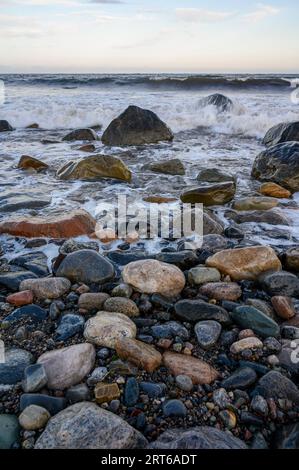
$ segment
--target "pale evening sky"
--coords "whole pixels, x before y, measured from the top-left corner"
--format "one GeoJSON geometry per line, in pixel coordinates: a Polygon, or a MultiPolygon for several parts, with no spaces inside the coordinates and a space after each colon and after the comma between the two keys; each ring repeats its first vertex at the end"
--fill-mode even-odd
{"type": "Polygon", "coordinates": [[[299,49],[298,32],[299,0],[270,0],[265,3],[251,0],[44,0],[0,0],[0,73],[20,72],[158,72],[256,72],[299,73],[299,49]]]}

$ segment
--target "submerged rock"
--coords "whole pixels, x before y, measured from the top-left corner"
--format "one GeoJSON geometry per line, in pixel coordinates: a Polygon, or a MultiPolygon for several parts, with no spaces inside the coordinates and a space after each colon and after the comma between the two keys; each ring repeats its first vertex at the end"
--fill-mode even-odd
{"type": "Polygon", "coordinates": [[[97,135],[93,129],[87,128],[85,129],[80,129],[74,130],[69,133],[65,136],[64,136],[62,140],[65,141],[79,141],[84,140],[93,141],[98,139],[97,135]]]}
{"type": "Polygon", "coordinates": [[[292,122],[290,123],[281,123],[269,129],[266,134],[263,140],[263,144],[269,147],[278,144],[290,141],[299,141],[299,122],[292,122]]]}
{"type": "Polygon", "coordinates": [[[83,210],[76,210],[60,216],[34,217],[26,217],[22,216],[9,219],[0,223],[0,234],[11,234],[9,235],[31,238],[43,237],[54,238],[67,238],[76,237],[82,235],[90,235],[94,233],[96,222],[90,215],[89,213],[83,210]]]}
{"type": "Polygon", "coordinates": [[[144,448],[147,442],[143,435],[128,424],[123,419],[112,413],[105,410],[93,403],[85,402],[81,402],[71,406],[54,417],[50,419],[46,428],[35,444],[35,449],[125,449],[144,448]]]}
{"type": "Polygon", "coordinates": [[[161,141],[169,141],[173,140],[173,134],[163,121],[161,121],[157,115],[151,111],[135,106],[129,106],[120,116],[113,120],[103,134],[102,141],[105,145],[114,146],[139,145],[154,143],[161,141]]]}
{"type": "Polygon", "coordinates": [[[17,168],[24,170],[32,170],[32,169],[38,172],[48,169],[48,165],[45,163],[33,157],[24,155],[20,158],[17,168]]]}
{"type": "Polygon", "coordinates": [[[226,111],[230,111],[233,106],[233,103],[231,99],[224,95],[217,93],[216,93],[203,98],[199,101],[200,106],[210,106],[212,105],[217,107],[219,111],[223,112],[226,111]]]}
{"type": "Polygon", "coordinates": [[[217,184],[208,186],[204,186],[189,190],[185,191],[181,196],[181,201],[184,203],[201,203],[206,206],[217,205],[221,205],[226,203],[232,200],[235,194],[236,187],[234,182],[225,182],[217,184]]]}
{"type": "Polygon", "coordinates": [[[111,155],[94,155],[75,161],[70,161],[57,171],[57,176],[59,179],[68,180],[75,179],[98,180],[104,178],[113,178],[129,182],[131,181],[131,172],[123,162],[118,158],[111,155]]]}
{"type": "Polygon", "coordinates": [[[253,164],[252,175],[255,178],[264,181],[271,181],[279,184],[293,192],[299,191],[299,142],[288,142],[284,143],[278,144],[260,153],[253,164]]]}

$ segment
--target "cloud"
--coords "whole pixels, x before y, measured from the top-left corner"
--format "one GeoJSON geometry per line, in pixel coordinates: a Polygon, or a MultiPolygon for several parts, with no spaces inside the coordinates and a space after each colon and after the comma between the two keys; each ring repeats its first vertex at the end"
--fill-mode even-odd
{"type": "Polygon", "coordinates": [[[243,18],[250,22],[256,23],[270,16],[274,16],[280,13],[281,9],[274,7],[270,5],[260,4],[258,4],[256,10],[250,13],[243,16],[243,18]]]}
{"type": "Polygon", "coordinates": [[[10,37],[11,38],[21,37],[34,38],[43,36],[46,34],[45,30],[35,18],[26,18],[15,16],[0,14],[0,35],[6,38],[10,37]]]}
{"type": "Polygon", "coordinates": [[[90,3],[97,4],[124,4],[125,2],[121,0],[90,0],[90,3]]]}
{"type": "Polygon", "coordinates": [[[210,23],[214,23],[224,21],[233,17],[237,13],[233,12],[217,11],[208,10],[197,8],[178,8],[175,10],[178,18],[183,21],[190,22],[210,23]]]}

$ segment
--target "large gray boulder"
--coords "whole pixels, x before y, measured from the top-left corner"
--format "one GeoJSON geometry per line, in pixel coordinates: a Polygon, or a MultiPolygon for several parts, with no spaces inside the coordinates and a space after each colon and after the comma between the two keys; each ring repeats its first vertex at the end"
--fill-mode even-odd
{"type": "Polygon", "coordinates": [[[131,180],[131,172],[123,162],[121,159],[110,155],[109,156],[103,155],[92,155],[92,156],[69,162],[62,167],[57,172],[57,178],[65,180],[79,179],[92,180],[99,180],[103,178],[110,178],[122,180],[128,182],[131,180]]]}
{"type": "Polygon", "coordinates": [[[12,126],[7,122],[9,121],[4,120],[0,120],[0,132],[4,132],[11,131],[13,130],[12,126]]]}
{"type": "Polygon", "coordinates": [[[258,155],[254,162],[252,172],[252,177],[262,181],[272,181],[294,192],[299,191],[299,142],[289,142],[285,143],[281,143],[267,149],[258,155]]]}
{"type": "Polygon", "coordinates": [[[224,95],[216,93],[208,96],[200,100],[200,104],[202,107],[206,106],[210,106],[212,105],[218,108],[218,110],[222,112],[229,111],[230,111],[233,106],[233,101],[224,95]]]}
{"type": "Polygon", "coordinates": [[[162,141],[170,141],[173,139],[173,135],[171,131],[164,122],[160,120],[158,116],[150,110],[146,110],[136,106],[129,106],[120,116],[113,120],[103,134],[102,141],[105,145],[114,146],[141,145],[155,143],[162,141]]]}
{"type": "Polygon", "coordinates": [[[266,134],[263,140],[263,144],[267,146],[272,146],[277,144],[286,142],[291,141],[299,141],[299,121],[295,122],[287,123],[281,123],[269,129],[266,134]]]}
{"type": "Polygon", "coordinates": [[[121,418],[114,414],[99,407],[95,404],[90,402],[79,402],[65,409],[49,420],[46,428],[37,441],[35,445],[35,449],[126,449],[143,448],[147,445],[147,441],[140,432],[136,430],[128,424],[121,418]]]}
{"type": "Polygon", "coordinates": [[[154,442],[149,445],[148,448],[155,449],[247,449],[246,444],[239,439],[233,436],[231,433],[219,430],[215,428],[207,426],[200,426],[189,429],[171,429],[166,431],[154,442]]]}
{"type": "Polygon", "coordinates": [[[77,129],[72,131],[65,136],[64,136],[62,140],[65,141],[93,141],[98,139],[97,135],[93,129],[87,128],[85,129],[77,129]]]}

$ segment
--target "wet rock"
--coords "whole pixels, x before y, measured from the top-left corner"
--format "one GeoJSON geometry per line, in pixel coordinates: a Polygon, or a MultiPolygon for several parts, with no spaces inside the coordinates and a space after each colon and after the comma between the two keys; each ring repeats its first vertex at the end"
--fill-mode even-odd
{"type": "Polygon", "coordinates": [[[72,404],[84,401],[89,401],[91,397],[90,396],[90,392],[86,384],[80,384],[70,387],[67,391],[65,396],[68,401],[68,402],[72,404]]]}
{"type": "Polygon", "coordinates": [[[256,413],[259,415],[263,416],[267,416],[269,412],[269,410],[267,402],[264,397],[260,396],[261,395],[258,395],[254,396],[251,402],[251,409],[256,413]]]}
{"type": "Polygon", "coordinates": [[[102,308],[106,300],[109,299],[109,295],[105,293],[83,293],[85,294],[81,294],[78,301],[78,305],[79,309],[82,309],[88,311],[86,312],[90,312],[102,310],[102,308]]]}
{"type": "Polygon", "coordinates": [[[21,381],[23,377],[24,371],[28,365],[30,365],[33,361],[33,357],[31,353],[21,349],[15,348],[6,349],[5,354],[5,362],[0,364],[0,384],[15,384],[21,381]]]}
{"type": "Polygon", "coordinates": [[[60,265],[57,271],[57,276],[65,277],[74,283],[77,282],[82,282],[88,285],[95,283],[102,284],[108,281],[114,277],[114,267],[107,259],[92,250],[81,250],[67,255],[60,265]]]}
{"type": "Polygon", "coordinates": [[[288,122],[286,123],[282,123],[278,124],[268,130],[263,140],[263,144],[269,147],[282,143],[290,141],[299,141],[299,122],[288,122]]]}
{"type": "Polygon", "coordinates": [[[290,198],[291,196],[291,192],[279,185],[275,183],[271,182],[267,182],[262,184],[259,190],[260,193],[266,196],[277,198],[290,198]]]}
{"type": "Polygon", "coordinates": [[[112,297],[108,299],[107,299],[104,304],[103,310],[113,312],[118,312],[128,316],[129,317],[134,317],[139,316],[139,310],[136,304],[132,300],[122,297],[112,297]]]}
{"type": "Polygon", "coordinates": [[[31,252],[33,253],[28,253],[16,257],[11,260],[10,265],[14,266],[18,266],[32,272],[40,277],[44,277],[49,275],[48,263],[48,259],[46,255],[42,252],[31,252]]]}
{"type": "Polygon", "coordinates": [[[210,304],[201,300],[190,300],[186,299],[180,301],[175,304],[175,312],[177,316],[184,321],[191,322],[196,322],[206,320],[213,320],[218,322],[223,325],[227,325],[231,323],[230,316],[226,310],[219,306],[210,304]]]}
{"type": "Polygon", "coordinates": [[[217,429],[213,427],[203,426],[186,429],[171,429],[164,432],[163,434],[159,436],[158,440],[150,444],[147,448],[156,449],[208,449],[212,450],[217,449],[246,449],[247,447],[245,443],[231,434],[217,429]]]}
{"type": "Polygon", "coordinates": [[[204,186],[189,190],[181,194],[180,198],[183,203],[201,203],[205,205],[205,206],[222,205],[232,200],[235,194],[236,188],[234,182],[225,182],[208,186],[204,186]]]}
{"type": "Polygon", "coordinates": [[[9,219],[0,223],[0,233],[8,234],[16,236],[31,238],[44,237],[57,239],[75,237],[82,235],[91,235],[94,231],[96,223],[94,219],[84,210],[76,210],[60,216],[52,216],[50,215],[45,218],[41,217],[26,217],[22,216],[9,219]]]}
{"type": "Polygon", "coordinates": [[[83,330],[85,321],[83,317],[79,315],[71,314],[67,314],[62,317],[58,327],[56,330],[56,334],[55,337],[56,341],[65,341],[83,330]]]}
{"type": "Polygon", "coordinates": [[[59,390],[63,390],[78,383],[89,373],[93,366],[95,361],[95,348],[90,344],[86,343],[82,343],[60,349],[47,352],[43,354],[39,357],[37,362],[44,366],[48,380],[47,384],[49,389],[59,390]]]}
{"type": "Polygon", "coordinates": [[[299,247],[293,247],[295,248],[290,248],[286,253],[286,267],[291,270],[297,272],[299,272],[299,247]]]}
{"type": "Polygon", "coordinates": [[[219,414],[219,416],[223,423],[225,428],[230,429],[232,429],[236,427],[237,423],[237,418],[235,414],[232,410],[222,410],[219,414]]]}
{"type": "Polygon", "coordinates": [[[121,337],[116,341],[115,348],[117,353],[119,357],[125,360],[128,360],[137,366],[151,373],[161,364],[162,358],[161,354],[152,346],[137,340],[126,337],[121,337]]]}
{"type": "Polygon", "coordinates": [[[13,294],[9,295],[6,299],[7,302],[13,305],[18,307],[30,304],[32,304],[34,299],[32,291],[28,290],[23,291],[13,294]]]}
{"type": "MultiPolygon", "coordinates": [[[[9,414],[0,414],[0,450],[8,449],[12,449],[19,441],[19,428],[20,428],[19,424],[18,419],[15,415],[9,414]]],[[[1,126],[1,120],[0,123],[1,126]]]]}
{"type": "Polygon", "coordinates": [[[157,260],[165,263],[174,264],[178,267],[183,270],[195,265],[198,264],[198,258],[194,252],[187,250],[183,250],[185,251],[173,252],[162,252],[156,255],[157,260]]]}
{"type": "Polygon", "coordinates": [[[188,340],[189,338],[189,333],[188,331],[181,323],[173,321],[168,321],[170,322],[167,322],[162,325],[155,325],[151,327],[151,334],[156,338],[166,338],[170,339],[172,338],[179,337],[183,339],[184,340],[188,340]]]}
{"type": "Polygon", "coordinates": [[[31,304],[32,305],[27,305],[19,308],[15,310],[5,318],[5,322],[13,323],[18,321],[22,319],[29,319],[33,322],[35,323],[42,322],[47,318],[47,312],[43,309],[37,305],[31,304]]]}
{"type": "Polygon", "coordinates": [[[299,280],[297,276],[291,273],[284,271],[266,274],[260,278],[260,282],[262,286],[270,295],[275,296],[286,296],[295,297],[299,296],[299,280]]]}
{"type": "Polygon", "coordinates": [[[99,250],[99,246],[97,242],[96,241],[92,241],[80,242],[74,239],[70,238],[65,241],[64,242],[59,248],[59,254],[65,255],[65,256],[76,251],[78,251],[86,249],[93,250],[98,252],[99,250]]]}
{"type": "Polygon", "coordinates": [[[203,235],[218,234],[222,234],[224,230],[224,228],[220,221],[215,219],[211,215],[204,211],[203,214],[203,235]]]}
{"type": "Polygon", "coordinates": [[[188,279],[189,283],[197,285],[208,283],[216,282],[220,281],[221,277],[220,273],[217,269],[213,268],[209,268],[204,266],[196,266],[188,271],[188,279]]]}
{"type": "Polygon", "coordinates": [[[275,209],[270,209],[266,211],[262,210],[262,211],[255,210],[251,211],[246,211],[238,212],[231,210],[225,212],[225,217],[232,220],[238,224],[249,223],[256,223],[260,224],[265,223],[271,225],[279,225],[290,226],[291,222],[290,221],[283,211],[278,208],[273,208],[275,209]]]}
{"type": "Polygon", "coordinates": [[[263,348],[263,343],[257,338],[253,337],[249,337],[240,340],[232,344],[230,348],[230,352],[233,354],[238,354],[242,353],[242,351],[249,349],[250,349],[254,350],[263,348]]]}
{"type": "Polygon", "coordinates": [[[33,292],[35,298],[40,299],[54,299],[59,298],[70,291],[71,285],[70,281],[63,277],[56,277],[53,278],[27,279],[21,282],[20,286],[20,290],[29,290],[33,292]]]}
{"type": "Polygon", "coordinates": [[[94,391],[96,402],[100,404],[104,403],[108,403],[111,401],[120,397],[120,391],[117,383],[105,383],[99,382],[96,386],[94,391]]]}
{"type": "Polygon", "coordinates": [[[139,386],[137,380],[133,377],[127,379],[125,386],[124,393],[124,404],[129,407],[133,406],[138,402],[139,396],[139,386]]]}
{"type": "Polygon", "coordinates": [[[36,405],[30,405],[23,410],[19,417],[19,422],[23,429],[31,431],[40,429],[44,427],[47,423],[51,416],[49,412],[46,409],[36,405]]]}
{"type": "Polygon", "coordinates": [[[86,144],[81,146],[77,149],[84,152],[86,152],[90,153],[94,152],[96,148],[94,144],[86,144]]]}
{"type": "Polygon", "coordinates": [[[97,135],[94,130],[90,129],[91,128],[87,128],[85,129],[77,129],[72,131],[65,136],[64,136],[62,140],[65,141],[93,141],[98,139],[97,135]]]}
{"type": "Polygon", "coordinates": [[[237,283],[229,282],[215,282],[211,283],[207,283],[199,289],[200,293],[210,298],[218,300],[226,300],[235,301],[240,298],[242,294],[242,290],[237,283]]]}
{"type": "Polygon", "coordinates": [[[51,195],[44,194],[35,192],[34,190],[31,194],[29,188],[26,193],[18,192],[13,192],[10,190],[1,190],[0,201],[1,205],[0,208],[0,212],[8,212],[12,213],[17,211],[24,210],[28,209],[37,210],[41,209],[47,206],[51,203],[51,195]]]}
{"type": "Polygon", "coordinates": [[[31,393],[21,395],[20,402],[20,411],[22,411],[31,405],[35,405],[39,406],[48,410],[51,415],[54,415],[64,409],[66,405],[66,398],[54,397],[43,394],[31,393]]]}
{"type": "Polygon", "coordinates": [[[216,268],[222,273],[230,276],[234,280],[255,280],[262,273],[271,270],[276,271],[281,269],[281,264],[273,249],[267,246],[255,246],[251,247],[225,250],[219,252],[208,258],[206,262],[207,266],[216,268]]]}
{"type": "Polygon", "coordinates": [[[109,312],[99,311],[96,316],[91,318],[85,323],[84,336],[86,340],[96,345],[115,349],[115,346],[118,339],[122,337],[135,338],[136,334],[136,326],[127,316],[116,312],[112,313],[109,312]]]}
{"type": "Polygon", "coordinates": [[[276,371],[270,371],[260,379],[255,390],[255,394],[262,395],[265,399],[272,398],[277,399],[281,398],[290,400],[297,405],[299,404],[299,393],[298,389],[294,383],[289,379],[280,373],[276,371]]]}
{"type": "Polygon", "coordinates": [[[213,347],[217,342],[221,333],[221,326],[219,322],[213,321],[201,321],[195,325],[195,332],[197,339],[199,345],[204,349],[209,349],[213,347]]]}
{"type": "Polygon", "coordinates": [[[227,390],[232,390],[236,389],[245,390],[255,383],[257,379],[257,374],[253,369],[245,367],[246,368],[241,368],[237,370],[231,375],[222,382],[221,386],[227,390]]]}
{"type": "Polygon", "coordinates": [[[299,371],[298,350],[298,345],[297,341],[289,341],[282,345],[281,351],[279,352],[278,356],[279,364],[284,368],[296,376],[297,375],[299,375],[299,371]]]}
{"type": "Polygon", "coordinates": [[[163,363],[170,371],[174,376],[181,375],[185,375],[191,378],[193,384],[209,384],[215,380],[216,380],[219,374],[215,369],[205,362],[199,359],[195,358],[191,356],[169,352],[168,351],[163,354],[163,363]]]}
{"type": "Polygon", "coordinates": [[[133,293],[133,291],[132,287],[127,284],[123,283],[122,283],[118,285],[112,290],[111,295],[113,297],[119,297],[130,298],[133,293]]]}
{"type": "Polygon", "coordinates": [[[21,282],[26,279],[31,279],[38,276],[33,273],[29,271],[15,271],[17,272],[11,271],[13,272],[6,272],[0,273],[0,286],[4,286],[6,288],[10,291],[18,291],[20,286],[21,282]]]}
{"type": "Polygon", "coordinates": [[[215,106],[221,112],[227,112],[231,110],[233,106],[233,103],[231,99],[224,95],[217,93],[216,93],[203,98],[200,100],[199,105],[203,107],[206,106],[215,106]]]}
{"type": "Polygon", "coordinates": [[[178,159],[173,159],[169,160],[161,161],[151,163],[145,166],[145,169],[149,169],[153,172],[158,173],[173,175],[185,175],[185,169],[183,163],[178,159]]]}
{"type": "Polygon", "coordinates": [[[242,240],[244,237],[245,236],[243,231],[236,227],[230,226],[225,229],[224,233],[227,238],[242,240]]]}
{"type": "Polygon", "coordinates": [[[34,170],[38,172],[48,169],[48,165],[45,163],[33,157],[24,155],[20,158],[17,168],[24,170],[34,170]]]}
{"type": "Polygon", "coordinates": [[[275,433],[274,440],[275,444],[275,448],[280,449],[298,449],[299,447],[299,427],[298,423],[294,423],[287,425],[283,426],[275,433]]]}
{"type": "Polygon", "coordinates": [[[168,401],[163,404],[163,415],[166,417],[185,417],[187,414],[187,409],[183,403],[183,402],[179,400],[174,399],[168,401]]]}
{"type": "Polygon", "coordinates": [[[13,131],[13,127],[7,122],[9,121],[4,120],[0,120],[0,132],[2,132],[13,131]]]}
{"type": "Polygon", "coordinates": [[[175,377],[176,385],[182,390],[188,392],[192,391],[193,387],[193,383],[190,377],[185,375],[179,375],[175,377]]]}
{"type": "Polygon", "coordinates": [[[235,183],[236,179],[234,176],[224,173],[218,169],[216,168],[209,168],[201,170],[197,177],[197,180],[206,183],[204,182],[215,183],[220,183],[234,181],[235,183]]]}
{"type": "Polygon", "coordinates": [[[93,403],[83,402],[71,406],[57,415],[49,421],[45,430],[35,443],[35,448],[42,449],[125,449],[142,448],[146,446],[147,441],[141,434],[116,415],[99,407],[93,403]]]}
{"type": "Polygon", "coordinates": [[[257,157],[253,165],[252,172],[252,176],[257,179],[265,181],[271,181],[281,185],[293,192],[298,191],[299,187],[299,165],[297,156],[299,152],[299,143],[295,142],[289,142],[285,143],[282,143],[275,145],[260,153],[257,157]]]}
{"type": "Polygon", "coordinates": [[[277,323],[272,319],[266,315],[262,312],[253,307],[241,306],[235,309],[231,314],[232,319],[239,325],[243,328],[248,328],[252,329],[255,333],[263,337],[267,337],[271,336],[276,337],[279,335],[279,327],[277,323]]]}
{"type": "Polygon", "coordinates": [[[277,199],[268,197],[246,197],[248,198],[238,199],[233,202],[232,207],[235,210],[240,211],[263,210],[268,210],[277,207],[278,203],[277,199]]]}
{"type": "Polygon", "coordinates": [[[291,298],[289,297],[279,296],[275,296],[271,298],[271,302],[275,310],[275,311],[280,318],[287,320],[295,316],[295,309],[291,298]]]}
{"type": "Polygon", "coordinates": [[[224,409],[226,408],[231,404],[231,400],[227,392],[224,388],[222,388],[215,390],[213,393],[213,401],[220,409],[224,409]]]}
{"type": "Polygon", "coordinates": [[[105,145],[114,146],[139,145],[154,143],[161,141],[169,141],[173,140],[173,135],[171,131],[164,122],[160,120],[156,114],[151,111],[140,108],[136,106],[129,106],[119,117],[113,120],[103,134],[102,141],[105,145]]]}
{"type": "Polygon", "coordinates": [[[149,382],[141,382],[140,385],[139,383],[141,392],[147,395],[151,398],[157,398],[161,397],[165,395],[165,389],[162,385],[164,384],[160,384],[149,382]]]}
{"type": "Polygon", "coordinates": [[[148,260],[132,262],[125,266],[122,274],[123,280],[138,291],[145,293],[159,293],[167,297],[175,297],[181,292],[185,285],[185,278],[181,270],[175,266],[154,260],[146,259],[148,260]]]}
{"type": "Polygon", "coordinates": [[[131,172],[123,162],[117,157],[110,155],[94,155],[78,160],[70,161],[57,171],[57,176],[59,179],[66,180],[80,179],[87,180],[98,180],[104,178],[109,178],[118,179],[123,181],[130,182],[132,177],[131,172]]]}
{"type": "Polygon", "coordinates": [[[24,374],[24,378],[22,382],[22,387],[25,393],[29,393],[36,392],[46,386],[48,380],[44,366],[41,364],[33,364],[25,368],[24,374]]]}

